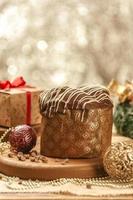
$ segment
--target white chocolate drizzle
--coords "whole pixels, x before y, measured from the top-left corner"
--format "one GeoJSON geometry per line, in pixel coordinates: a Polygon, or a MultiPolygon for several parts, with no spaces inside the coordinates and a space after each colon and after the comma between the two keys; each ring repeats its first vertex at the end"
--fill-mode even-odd
{"type": "Polygon", "coordinates": [[[113,106],[108,90],[106,88],[99,86],[94,87],[90,88],[85,86],[84,87],[80,87],[76,89],[71,88],[66,86],[66,87],[53,88],[53,89],[45,91],[40,95],[40,109],[42,114],[50,118],[54,116],[54,114],[58,112],[64,114],[65,114],[67,109],[74,110],[81,110],[82,112],[81,117],[81,121],[83,121],[84,120],[85,110],[89,110],[90,107],[100,107],[113,106]]]}

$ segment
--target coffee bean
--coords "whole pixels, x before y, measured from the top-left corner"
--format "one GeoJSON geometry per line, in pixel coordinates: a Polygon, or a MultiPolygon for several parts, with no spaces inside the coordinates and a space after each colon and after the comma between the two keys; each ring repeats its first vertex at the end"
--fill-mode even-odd
{"type": "Polygon", "coordinates": [[[37,156],[39,160],[42,160],[44,157],[45,156],[39,155],[37,156]]]}
{"type": "Polygon", "coordinates": [[[25,161],[27,159],[23,156],[21,156],[21,161],[25,161]]]}
{"type": "Polygon", "coordinates": [[[47,163],[48,161],[49,160],[45,157],[40,160],[44,163],[47,163]]]}
{"type": "Polygon", "coordinates": [[[39,160],[41,158],[39,157],[41,156],[37,155],[34,157],[39,160]]]}
{"type": "Polygon", "coordinates": [[[39,163],[39,161],[36,157],[35,159],[35,162],[38,163],[39,163]]]}
{"type": "Polygon", "coordinates": [[[8,156],[9,158],[13,158],[14,156],[14,154],[13,153],[9,153],[8,156]]]}
{"type": "Polygon", "coordinates": [[[35,157],[30,157],[30,161],[33,162],[35,162],[35,157]]]}
{"type": "Polygon", "coordinates": [[[26,159],[23,155],[18,155],[17,158],[18,156],[18,160],[23,161],[27,160],[26,159]]]}
{"type": "Polygon", "coordinates": [[[10,150],[12,153],[17,154],[18,153],[16,149],[15,151],[15,149],[11,147],[10,150]]]}
{"type": "Polygon", "coordinates": [[[30,157],[30,155],[28,154],[24,154],[24,157],[27,159],[31,158],[30,157]]]}
{"type": "Polygon", "coordinates": [[[67,163],[63,161],[62,163],[61,161],[61,165],[65,165],[67,163]]]}
{"type": "Polygon", "coordinates": [[[18,153],[17,158],[20,159],[22,155],[19,155],[18,153]]]}
{"type": "Polygon", "coordinates": [[[69,159],[65,159],[64,162],[67,163],[69,162],[69,159]]]}
{"type": "Polygon", "coordinates": [[[60,162],[62,160],[58,159],[55,159],[55,162],[60,162]]]}
{"type": "Polygon", "coordinates": [[[69,161],[69,159],[66,159],[62,161],[61,164],[64,165],[68,163],[69,161]]]}
{"type": "Polygon", "coordinates": [[[23,157],[23,152],[18,152],[17,155],[22,155],[23,157]]]}
{"type": "Polygon", "coordinates": [[[39,154],[38,153],[36,150],[35,150],[34,150],[30,152],[30,154],[33,158],[34,157],[39,154]]]}

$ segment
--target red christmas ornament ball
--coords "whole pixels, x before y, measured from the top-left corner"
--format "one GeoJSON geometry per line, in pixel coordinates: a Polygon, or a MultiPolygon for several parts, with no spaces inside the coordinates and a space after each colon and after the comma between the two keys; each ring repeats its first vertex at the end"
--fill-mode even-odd
{"type": "Polygon", "coordinates": [[[30,126],[26,125],[20,125],[13,128],[12,129],[9,135],[9,141],[13,149],[14,149],[19,152],[19,151],[24,153],[28,153],[36,144],[37,137],[36,136],[35,130],[30,126]]]}

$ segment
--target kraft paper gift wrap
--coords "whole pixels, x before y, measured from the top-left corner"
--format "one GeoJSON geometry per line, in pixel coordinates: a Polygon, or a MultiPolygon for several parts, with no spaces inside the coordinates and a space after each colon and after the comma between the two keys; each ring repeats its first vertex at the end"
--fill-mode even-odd
{"type": "Polygon", "coordinates": [[[42,90],[37,88],[27,87],[21,88],[12,88],[3,90],[0,90],[0,126],[9,127],[10,127],[22,124],[27,124],[31,125],[40,124],[41,122],[41,117],[39,109],[39,104],[38,102],[40,93],[42,90]]]}

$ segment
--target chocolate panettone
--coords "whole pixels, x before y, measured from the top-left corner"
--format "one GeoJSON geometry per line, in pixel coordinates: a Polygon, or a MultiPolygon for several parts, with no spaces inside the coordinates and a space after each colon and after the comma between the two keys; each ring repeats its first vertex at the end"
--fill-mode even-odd
{"type": "Polygon", "coordinates": [[[41,154],[52,157],[67,158],[92,158],[100,156],[104,153],[107,148],[111,143],[112,127],[112,108],[113,106],[107,89],[103,87],[91,87],[93,88],[85,87],[80,87],[76,89],[73,89],[69,87],[59,87],[43,92],[40,96],[40,109],[43,116],[42,122],[41,141],[41,154]]]}

